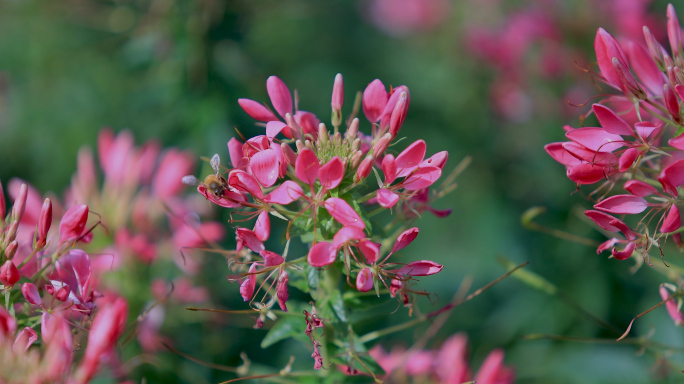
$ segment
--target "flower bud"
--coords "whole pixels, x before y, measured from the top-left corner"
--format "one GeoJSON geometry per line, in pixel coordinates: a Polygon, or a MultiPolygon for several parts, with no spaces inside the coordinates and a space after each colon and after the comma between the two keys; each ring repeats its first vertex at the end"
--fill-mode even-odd
{"type": "Polygon", "coordinates": [[[15,331],[17,326],[16,321],[12,315],[3,308],[0,307],[0,341],[4,338],[8,338],[12,337],[15,331]]]}
{"type": "Polygon", "coordinates": [[[61,288],[60,287],[54,295],[56,299],[62,302],[65,302],[69,297],[70,292],[71,292],[70,288],[68,284],[63,284],[61,288]]]}
{"type": "Polygon", "coordinates": [[[5,252],[5,257],[7,260],[11,260],[14,256],[15,255],[18,248],[18,244],[16,240],[14,240],[6,247],[5,252]]]}
{"type": "Polygon", "coordinates": [[[42,207],[39,220],[38,229],[38,241],[36,245],[36,249],[41,249],[46,245],[48,232],[51,226],[52,222],[52,204],[49,198],[46,198],[42,207]]]}
{"type": "Polygon", "coordinates": [[[21,353],[27,351],[32,344],[36,341],[38,337],[36,333],[33,329],[29,327],[25,327],[17,336],[13,345],[13,349],[14,353],[21,353]]]}
{"type": "Polygon", "coordinates": [[[276,289],[278,302],[281,309],[286,312],[288,311],[287,308],[286,303],[289,298],[289,292],[288,287],[289,277],[287,272],[283,271],[278,279],[278,283],[276,289]]]}
{"type": "Polygon", "coordinates": [[[13,216],[16,221],[20,221],[24,213],[27,199],[28,191],[28,187],[24,182],[20,188],[19,194],[14,202],[13,209],[13,216]]]}
{"type": "Polygon", "coordinates": [[[35,284],[31,283],[24,283],[21,288],[22,293],[25,299],[31,304],[40,305],[42,302],[40,295],[35,284]]]}
{"type": "Polygon", "coordinates": [[[324,123],[320,123],[318,129],[318,141],[322,144],[326,144],[330,138],[329,134],[326,127],[324,123]]]}
{"type": "Polygon", "coordinates": [[[360,182],[369,176],[370,172],[371,172],[374,160],[374,155],[368,155],[361,163],[357,169],[355,180],[356,183],[360,182]]]}
{"type": "Polygon", "coordinates": [[[341,111],[343,104],[344,100],[344,96],[343,79],[342,75],[338,73],[335,78],[331,102],[332,112],[332,125],[335,127],[339,127],[341,123],[342,118],[341,111]]]}
{"type": "Polygon", "coordinates": [[[83,233],[88,217],[89,210],[87,205],[75,205],[67,210],[67,211],[61,219],[59,227],[60,243],[67,241],[79,239],[79,238],[83,233]]]}
{"type": "Polygon", "coordinates": [[[370,290],[373,286],[374,280],[373,282],[373,277],[372,272],[370,268],[363,268],[357,276],[356,283],[357,290],[362,292],[366,292],[370,290]]]}
{"type": "Polygon", "coordinates": [[[297,147],[297,151],[300,152],[305,148],[304,144],[301,140],[297,140],[295,143],[296,147],[297,147]]]}
{"type": "Polygon", "coordinates": [[[597,62],[602,76],[609,84],[619,89],[622,89],[622,82],[613,63],[613,58],[615,58],[622,64],[626,66],[627,60],[622,48],[615,38],[602,28],[599,28],[597,32],[594,45],[597,62]]]}
{"type": "Polygon", "coordinates": [[[5,242],[9,247],[9,243],[10,243],[15,240],[18,228],[19,223],[18,220],[14,220],[10,225],[6,233],[6,237],[5,242]]]}
{"type": "Polygon", "coordinates": [[[351,169],[357,169],[360,164],[362,160],[362,157],[363,155],[361,151],[356,151],[353,155],[351,159],[351,169]]]}
{"type": "Polygon", "coordinates": [[[645,38],[648,48],[650,54],[656,63],[661,67],[664,65],[663,58],[663,48],[658,42],[654,35],[652,34],[647,26],[643,26],[643,30],[645,38]]]}
{"type": "Polygon", "coordinates": [[[675,94],[667,84],[663,84],[663,94],[666,108],[676,123],[682,124],[682,118],[679,103],[675,94]]]}
{"type": "Polygon", "coordinates": [[[6,286],[12,287],[19,281],[21,277],[19,271],[11,260],[7,260],[4,265],[0,269],[0,281],[6,286]]]}
{"type": "Polygon", "coordinates": [[[667,26],[668,36],[671,47],[672,52],[674,57],[676,61],[679,60],[680,55],[681,41],[681,28],[674,8],[672,4],[668,4],[667,11],[667,26]]]}
{"type": "Polygon", "coordinates": [[[634,78],[630,70],[625,63],[620,61],[618,58],[614,57],[612,61],[614,68],[620,82],[620,87],[625,94],[625,95],[633,97],[640,100],[646,100],[646,94],[634,78]]]}
{"type": "Polygon", "coordinates": [[[346,132],[345,137],[345,138],[354,139],[358,135],[359,127],[359,120],[358,118],[354,118],[351,122],[346,132]]]}
{"type": "Polygon", "coordinates": [[[375,158],[379,158],[385,152],[391,141],[393,137],[391,133],[387,133],[381,137],[373,146],[373,151],[372,153],[375,158]]]}
{"type": "Polygon", "coordinates": [[[294,138],[298,139],[296,140],[301,140],[303,137],[303,131],[302,129],[290,113],[285,114],[285,119],[288,126],[289,126],[294,138]]]}
{"type": "Polygon", "coordinates": [[[408,96],[406,92],[402,92],[393,111],[391,115],[389,131],[394,138],[400,129],[404,121],[407,114],[408,108],[408,96]]]}
{"type": "Polygon", "coordinates": [[[287,143],[281,143],[281,148],[285,159],[290,165],[294,166],[296,163],[297,155],[287,143]]]}

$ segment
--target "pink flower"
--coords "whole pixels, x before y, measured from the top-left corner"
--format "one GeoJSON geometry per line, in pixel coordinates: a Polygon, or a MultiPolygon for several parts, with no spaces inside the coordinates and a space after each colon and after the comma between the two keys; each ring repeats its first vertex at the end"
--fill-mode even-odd
{"type": "Polygon", "coordinates": [[[78,240],[83,234],[88,217],[89,210],[87,205],[81,205],[76,205],[68,209],[62,218],[59,225],[60,243],[73,240],[78,240]]]}
{"type": "Polygon", "coordinates": [[[0,268],[0,280],[5,286],[10,287],[14,286],[21,278],[21,276],[17,268],[11,260],[7,260],[0,268]]]}

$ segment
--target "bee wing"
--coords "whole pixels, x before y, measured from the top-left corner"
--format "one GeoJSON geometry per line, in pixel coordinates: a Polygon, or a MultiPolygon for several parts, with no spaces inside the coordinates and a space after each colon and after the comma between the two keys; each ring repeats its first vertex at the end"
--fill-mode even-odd
{"type": "Polygon", "coordinates": [[[218,154],[214,154],[211,159],[210,162],[210,164],[212,168],[217,175],[220,173],[220,158],[218,154]]]}
{"type": "Polygon", "coordinates": [[[189,175],[182,177],[181,182],[182,180],[182,183],[187,185],[196,186],[200,185],[200,183],[196,178],[196,177],[192,175],[189,175]]]}

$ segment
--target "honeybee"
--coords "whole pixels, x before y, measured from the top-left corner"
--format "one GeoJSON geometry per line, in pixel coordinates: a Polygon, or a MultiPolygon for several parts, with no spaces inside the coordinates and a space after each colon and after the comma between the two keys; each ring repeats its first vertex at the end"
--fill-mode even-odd
{"type": "Polygon", "coordinates": [[[210,193],[214,195],[217,200],[223,197],[225,192],[228,188],[228,184],[225,178],[223,178],[220,172],[220,158],[218,154],[214,154],[210,161],[210,164],[215,174],[211,174],[205,177],[204,181],[200,183],[193,175],[183,176],[182,181],[184,184],[196,186],[201,186],[205,188],[205,198],[207,193],[210,193]]]}

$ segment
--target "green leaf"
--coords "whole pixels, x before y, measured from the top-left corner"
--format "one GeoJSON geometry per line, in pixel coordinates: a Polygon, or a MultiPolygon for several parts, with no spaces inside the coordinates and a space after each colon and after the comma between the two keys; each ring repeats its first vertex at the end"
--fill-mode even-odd
{"type": "Polygon", "coordinates": [[[302,318],[298,317],[291,317],[283,317],[275,323],[273,327],[268,332],[263,339],[261,343],[261,348],[266,348],[280,341],[291,337],[295,337],[305,332],[306,324],[302,318]]]}
{"type": "Polygon", "coordinates": [[[331,292],[328,298],[328,301],[332,309],[334,314],[343,322],[348,322],[348,319],[345,307],[345,303],[339,290],[334,290],[336,291],[331,292]]]}
{"type": "Polygon", "coordinates": [[[317,292],[320,284],[319,277],[319,272],[317,268],[311,266],[307,263],[304,267],[304,271],[306,279],[307,284],[312,297],[314,300],[318,300],[318,296],[317,292]]]}

